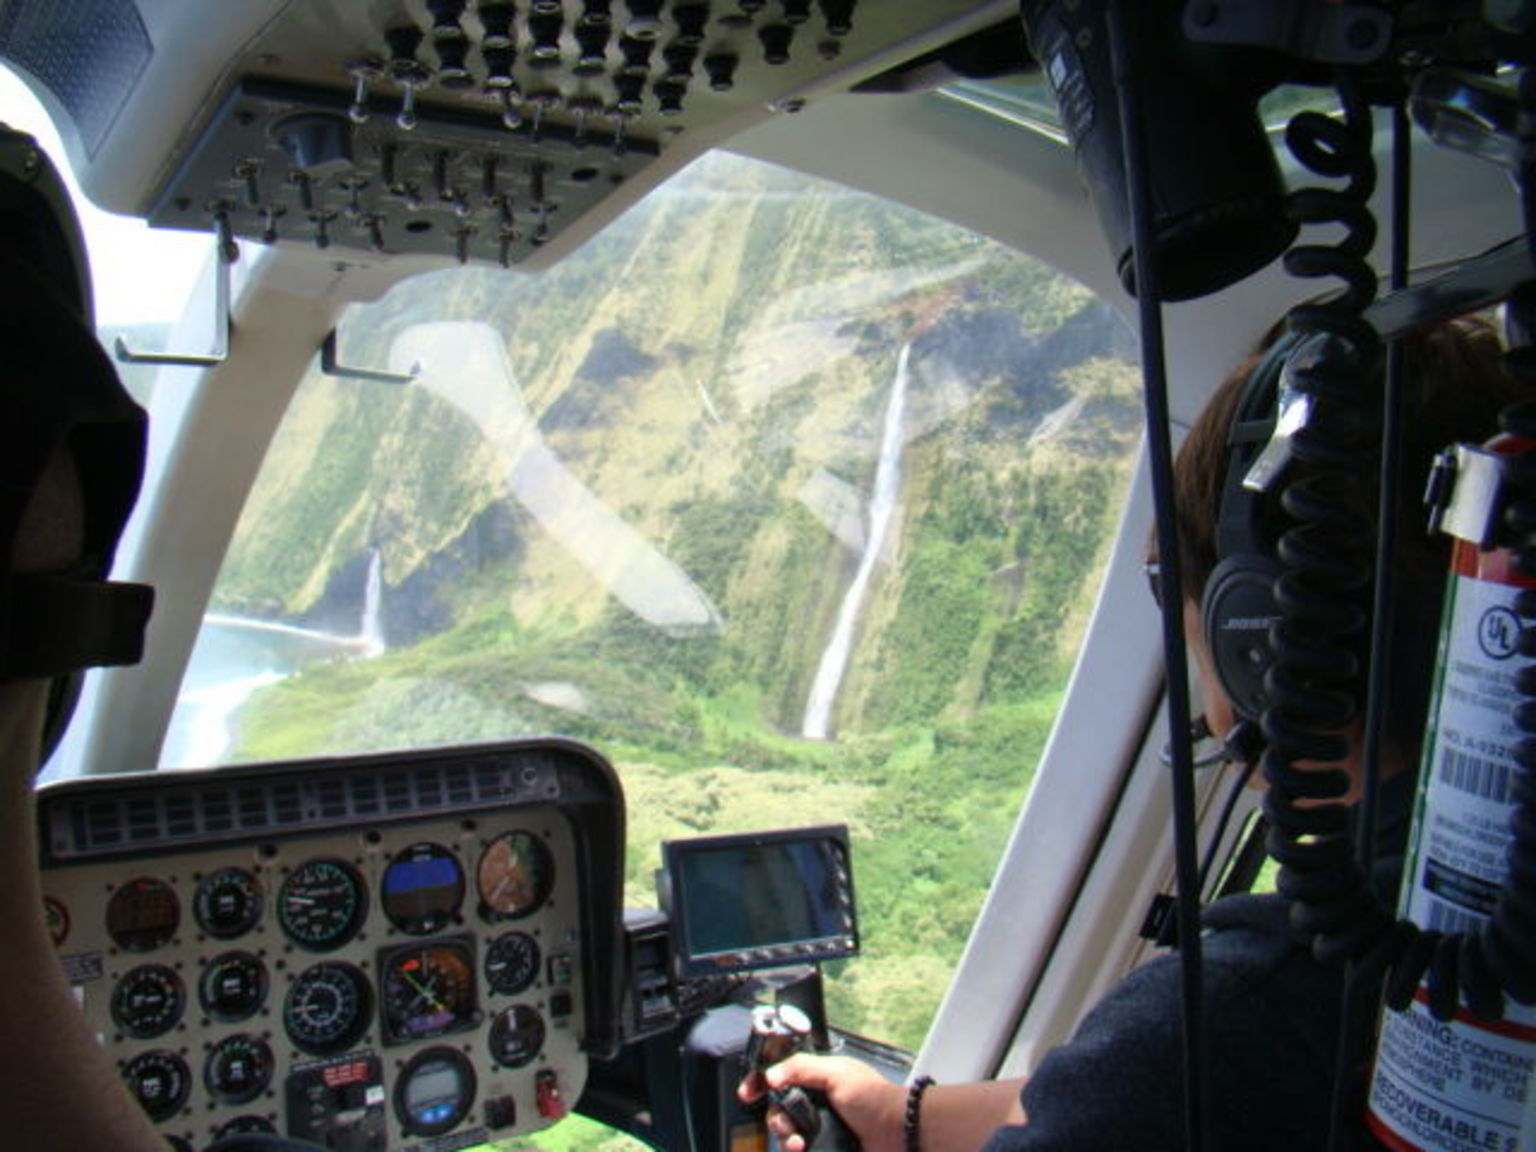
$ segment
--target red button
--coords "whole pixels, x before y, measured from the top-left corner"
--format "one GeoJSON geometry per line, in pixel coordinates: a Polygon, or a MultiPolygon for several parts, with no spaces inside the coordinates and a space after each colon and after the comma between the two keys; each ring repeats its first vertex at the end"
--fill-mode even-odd
{"type": "Polygon", "coordinates": [[[554,1120],[563,1119],[569,1112],[558,1085],[556,1073],[549,1071],[539,1072],[536,1081],[536,1104],[539,1114],[547,1119],[554,1120]]]}

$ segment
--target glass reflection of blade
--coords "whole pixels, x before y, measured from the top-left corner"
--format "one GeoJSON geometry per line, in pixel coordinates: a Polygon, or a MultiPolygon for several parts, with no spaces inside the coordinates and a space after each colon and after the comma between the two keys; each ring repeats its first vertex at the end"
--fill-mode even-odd
{"type": "Polygon", "coordinates": [[[418,325],[401,334],[392,346],[390,362],[401,369],[420,363],[419,385],[459,410],[477,425],[506,468],[509,489],[544,529],[606,589],[636,615],[670,635],[706,635],[720,632],[723,623],[715,604],[676,563],[626,522],[578,479],[545,443],[523,399],[499,336],[489,325],[472,322],[437,322],[418,325]]]}

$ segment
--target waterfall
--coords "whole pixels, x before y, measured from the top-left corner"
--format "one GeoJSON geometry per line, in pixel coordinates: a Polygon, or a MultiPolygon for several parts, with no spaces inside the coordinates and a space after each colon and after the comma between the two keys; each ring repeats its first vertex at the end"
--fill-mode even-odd
{"type": "Polygon", "coordinates": [[[365,657],[381,655],[386,649],[382,618],[382,601],[383,585],[381,552],[377,547],[370,551],[369,566],[366,579],[359,633],[360,646],[365,657]]]}
{"type": "Polygon", "coordinates": [[[207,612],[182,683],[162,751],[162,767],[202,767],[222,764],[231,739],[233,725],[251,693],[281,681],[306,665],[338,659],[367,659],[385,652],[382,615],[383,578],[381,553],[376,548],[370,552],[358,632],[351,636],[288,623],[207,612]]]}
{"type": "Polygon", "coordinates": [[[801,734],[808,739],[828,739],[833,708],[851,655],[856,623],[895,511],[901,483],[901,454],[910,344],[901,349],[886,411],[873,487],[868,505],[865,544],[854,578],[845,593],[831,634],[821,657],[807,700],[801,734]]]}

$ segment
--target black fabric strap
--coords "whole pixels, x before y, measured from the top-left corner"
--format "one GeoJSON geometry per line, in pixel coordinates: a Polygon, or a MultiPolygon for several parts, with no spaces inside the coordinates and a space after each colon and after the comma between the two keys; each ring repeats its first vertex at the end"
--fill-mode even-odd
{"type": "Polygon", "coordinates": [[[0,585],[0,600],[6,610],[0,618],[0,680],[53,677],[88,667],[134,664],[142,657],[145,627],[153,605],[153,589],[146,585],[107,582],[64,575],[27,575],[14,575],[0,585]],[[2,630],[8,620],[8,635],[2,630]]]}

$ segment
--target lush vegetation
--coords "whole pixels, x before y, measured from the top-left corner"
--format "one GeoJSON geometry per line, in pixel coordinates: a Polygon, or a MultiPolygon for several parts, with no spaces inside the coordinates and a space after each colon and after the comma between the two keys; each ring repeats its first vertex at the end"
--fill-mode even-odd
{"type": "Polygon", "coordinates": [[[682,835],[832,820],[852,826],[864,952],[833,975],[830,1006],[839,1025],[911,1047],[921,1042],[982,900],[1052,722],[1114,525],[1137,439],[1136,381],[1113,317],[1073,283],[972,235],[901,209],[739,160],[705,161],[550,273],[530,279],[465,269],[412,281],[356,315],[343,335],[349,360],[381,365],[420,322],[470,317],[490,327],[507,363],[484,381],[519,423],[511,456],[434,383],[406,389],[315,376],[303,386],[243,520],[218,591],[218,608],[347,629],[358,619],[369,555],[383,557],[386,653],[372,660],[314,665],[259,693],[243,712],[236,755],[251,759],[494,739],[554,730],[592,741],[620,766],[629,809],[629,902],[649,905],[659,841],[682,835]],[[799,736],[808,689],[864,547],[862,523],[899,350],[911,346],[898,508],[868,588],[828,742],[799,736]],[[544,450],[588,494],[669,567],[634,595],[549,512],[527,477],[544,450]],[[668,625],[660,609],[686,585],[714,614],[709,625],[668,625]]]}

